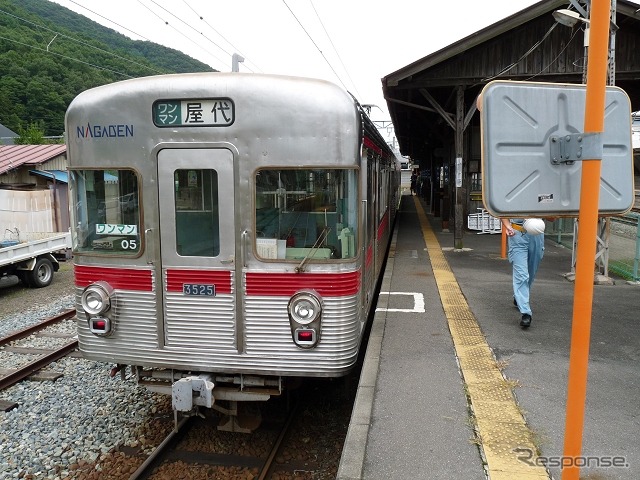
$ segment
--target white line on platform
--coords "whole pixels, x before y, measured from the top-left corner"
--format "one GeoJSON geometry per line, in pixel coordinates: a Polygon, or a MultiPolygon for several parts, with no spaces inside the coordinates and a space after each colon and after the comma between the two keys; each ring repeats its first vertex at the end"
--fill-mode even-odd
{"type": "Polygon", "coordinates": [[[424,297],[422,293],[409,292],[380,292],[380,295],[406,295],[413,296],[414,300],[414,307],[411,309],[406,309],[384,308],[385,307],[376,308],[376,311],[398,312],[421,313],[425,313],[425,306],[424,297]]]}

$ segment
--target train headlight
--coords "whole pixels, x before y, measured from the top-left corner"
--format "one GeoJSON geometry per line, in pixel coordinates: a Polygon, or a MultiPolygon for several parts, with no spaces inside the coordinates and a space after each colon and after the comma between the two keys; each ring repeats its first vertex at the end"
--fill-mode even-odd
{"type": "Polygon", "coordinates": [[[99,281],[88,286],[84,290],[81,296],[81,305],[86,315],[90,332],[98,336],[110,336],[114,331],[114,322],[106,315],[115,305],[115,291],[107,282],[99,281]]]}
{"type": "Polygon", "coordinates": [[[114,292],[113,288],[105,282],[97,282],[85,288],[81,297],[81,304],[85,312],[89,315],[99,315],[108,311],[111,307],[111,298],[114,292]]]}
{"type": "Polygon", "coordinates": [[[318,319],[320,317],[322,309],[320,301],[315,295],[309,292],[299,292],[292,297],[289,302],[288,309],[290,318],[297,323],[303,325],[307,325],[318,319]]]}
{"type": "Polygon", "coordinates": [[[320,332],[322,309],[321,297],[314,291],[302,291],[297,293],[289,300],[288,307],[288,311],[292,335],[295,344],[302,348],[312,348],[318,344],[320,337],[320,332]]]}

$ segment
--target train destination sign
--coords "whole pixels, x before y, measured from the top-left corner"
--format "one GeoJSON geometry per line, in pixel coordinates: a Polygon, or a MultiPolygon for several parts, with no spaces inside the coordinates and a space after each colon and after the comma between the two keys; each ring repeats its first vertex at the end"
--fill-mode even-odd
{"type": "Polygon", "coordinates": [[[195,126],[200,127],[221,127],[230,126],[235,121],[235,111],[234,102],[228,98],[210,98],[208,99],[168,100],[159,100],[155,102],[152,107],[152,116],[155,125],[159,127],[191,127],[195,126]]]}

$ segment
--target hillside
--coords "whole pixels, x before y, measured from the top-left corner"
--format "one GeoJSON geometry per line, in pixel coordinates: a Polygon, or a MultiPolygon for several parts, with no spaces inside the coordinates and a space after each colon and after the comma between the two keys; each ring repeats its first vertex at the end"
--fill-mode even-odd
{"type": "Polygon", "coordinates": [[[211,67],[180,52],[151,42],[133,40],[54,3],[44,0],[0,0],[0,123],[14,131],[34,123],[41,123],[47,136],[63,135],[64,127],[64,116],[67,106],[77,94],[89,88],[129,78],[166,73],[177,73],[203,71],[214,71],[211,67]]]}

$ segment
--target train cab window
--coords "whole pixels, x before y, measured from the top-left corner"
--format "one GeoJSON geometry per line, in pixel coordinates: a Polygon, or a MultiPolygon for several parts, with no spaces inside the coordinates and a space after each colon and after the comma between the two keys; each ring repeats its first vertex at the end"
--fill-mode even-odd
{"type": "Polygon", "coordinates": [[[255,219],[256,225],[255,250],[259,258],[298,261],[306,258],[310,261],[355,258],[357,250],[357,172],[353,169],[262,169],[257,172],[256,177],[255,219]]]}
{"type": "Polygon", "coordinates": [[[135,172],[128,170],[95,170],[70,170],[70,194],[74,253],[102,253],[106,255],[137,255],[140,250],[140,222],[138,180],[135,172]]]}
{"type": "Polygon", "coordinates": [[[176,226],[176,243],[178,255],[183,256],[215,257],[219,255],[220,251],[219,218],[218,205],[218,178],[216,170],[202,169],[179,169],[174,171],[175,197],[174,195],[176,226]]]}

